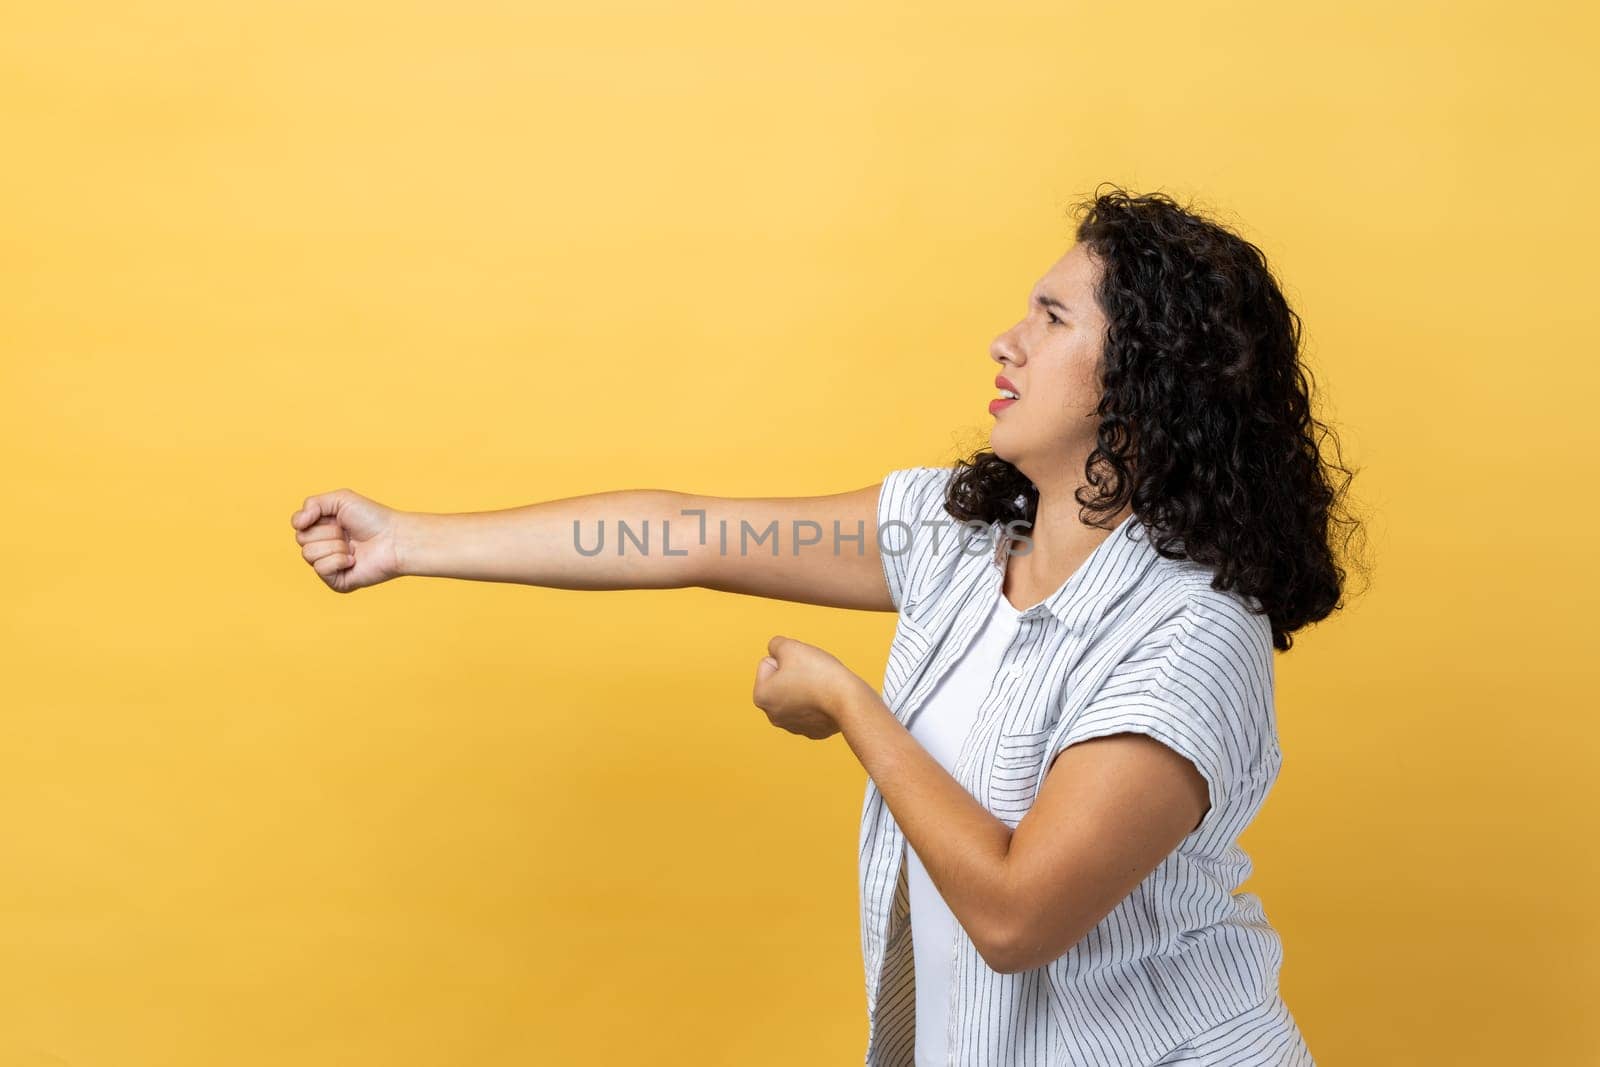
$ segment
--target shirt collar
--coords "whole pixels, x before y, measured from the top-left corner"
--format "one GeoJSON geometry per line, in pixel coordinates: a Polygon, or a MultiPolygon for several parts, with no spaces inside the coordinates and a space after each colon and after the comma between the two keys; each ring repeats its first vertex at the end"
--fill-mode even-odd
{"type": "MultiPolygon", "coordinates": [[[[1135,514],[1130,513],[1092,551],[1080,566],[1053,594],[1022,612],[1024,618],[1048,613],[1075,631],[1093,625],[1109,606],[1139,580],[1158,556],[1148,539],[1148,530],[1135,514]]],[[[996,596],[1003,596],[1004,564],[998,552],[990,554],[986,575],[989,586],[996,596]]]]}

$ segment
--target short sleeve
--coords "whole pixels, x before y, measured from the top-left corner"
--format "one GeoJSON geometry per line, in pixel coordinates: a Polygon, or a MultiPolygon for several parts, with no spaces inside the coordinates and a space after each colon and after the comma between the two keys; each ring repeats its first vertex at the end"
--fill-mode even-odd
{"type": "Polygon", "coordinates": [[[945,489],[954,469],[947,467],[918,466],[890,471],[882,481],[877,506],[877,545],[890,595],[897,611],[903,611],[908,597],[928,570],[936,546],[950,539],[950,533],[933,529],[923,523],[955,522],[944,509],[945,489]]]}
{"type": "Polygon", "coordinates": [[[1046,765],[1063,749],[1080,741],[1127,732],[1148,735],[1187,758],[1207,781],[1210,805],[1197,831],[1233,817],[1221,815],[1236,800],[1260,793],[1244,788],[1265,771],[1277,748],[1273,725],[1270,632],[1249,620],[1242,608],[1233,611],[1195,598],[1135,647],[1081,710],[1058,725],[1047,746],[1046,765]]]}

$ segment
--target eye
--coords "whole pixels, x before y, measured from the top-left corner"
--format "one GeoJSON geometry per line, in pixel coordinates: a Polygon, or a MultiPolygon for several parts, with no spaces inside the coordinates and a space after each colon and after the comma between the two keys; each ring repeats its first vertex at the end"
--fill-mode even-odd
{"type": "Polygon", "coordinates": [[[1048,309],[1046,311],[1049,323],[1058,325],[1063,324],[1063,320],[1060,320],[1053,312],[1048,309]]]}

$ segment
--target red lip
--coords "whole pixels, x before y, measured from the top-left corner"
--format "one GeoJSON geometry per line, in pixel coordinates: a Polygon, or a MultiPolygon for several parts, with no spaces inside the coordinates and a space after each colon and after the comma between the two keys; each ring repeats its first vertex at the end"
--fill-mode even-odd
{"type": "Polygon", "coordinates": [[[997,389],[1004,389],[1016,393],[1020,396],[1020,390],[1007,378],[1002,375],[995,378],[994,384],[997,389]]]}

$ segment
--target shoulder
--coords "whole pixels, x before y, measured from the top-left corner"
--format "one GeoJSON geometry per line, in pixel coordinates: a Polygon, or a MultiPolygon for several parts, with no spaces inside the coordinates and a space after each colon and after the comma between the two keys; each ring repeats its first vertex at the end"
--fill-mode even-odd
{"type": "Polygon", "coordinates": [[[1274,713],[1270,627],[1239,597],[1210,587],[1208,578],[1192,567],[1169,568],[1158,577],[1152,568],[1114,626],[1115,634],[1099,634],[1105,660],[1085,679],[1087,692],[1064,712],[1046,746],[1051,754],[1083,740],[1121,733],[1141,733],[1159,741],[1188,759],[1207,780],[1211,807],[1197,831],[1222,826],[1223,838],[1230,838],[1253,816],[1280,761],[1274,713]]]}
{"type": "Polygon", "coordinates": [[[878,519],[880,526],[893,522],[912,524],[942,512],[946,489],[955,472],[955,467],[922,465],[891,470],[882,479],[878,504],[878,519]]]}
{"type": "Polygon", "coordinates": [[[1146,545],[1152,563],[1130,595],[1118,621],[1140,635],[1149,632],[1157,641],[1180,635],[1190,642],[1204,636],[1202,643],[1234,652],[1270,666],[1272,647],[1271,620],[1257,610],[1261,604],[1252,596],[1214,587],[1215,569],[1190,560],[1165,558],[1146,545]]]}
{"type": "Polygon", "coordinates": [[[1213,586],[1214,569],[1186,560],[1172,560],[1157,556],[1127,615],[1128,634],[1142,661],[1157,660],[1159,674],[1167,680],[1187,679],[1216,695],[1234,694],[1270,698],[1273,665],[1270,619],[1255,611],[1255,599],[1213,586]]]}
{"type": "Polygon", "coordinates": [[[957,470],[952,466],[916,466],[892,470],[882,480],[877,507],[877,547],[893,602],[900,613],[910,612],[949,578],[961,560],[971,557],[966,526],[945,509],[949,485],[957,470]]]}
{"type": "Polygon", "coordinates": [[[1213,570],[1190,562],[1159,558],[1125,602],[1104,623],[1105,658],[1093,672],[1092,687],[1077,717],[1087,721],[1120,716],[1131,703],[1189,732],[1213,739],[1219,771],[1224,763],[1232,773],[1246,773],[1271,762],[1276,756],[1273,649],[1269,619],[1252,611],[1252,600],[1211,586],[1213,570]]]}
{"type": "Polygon", "coordinates": [[[1180,631],[1172,653],[1173,665],[1200,668],[1210,665],[1231,671],[1237,684],[1266,685],[1270,694],[1273,646],[1270,619],[1255,610],[1259,602],[1236,592],[1212,587],[1214,570],[1186,561],[1177,561],[1173,586],[1178,593],[1171,619],[1180,631]]]}

